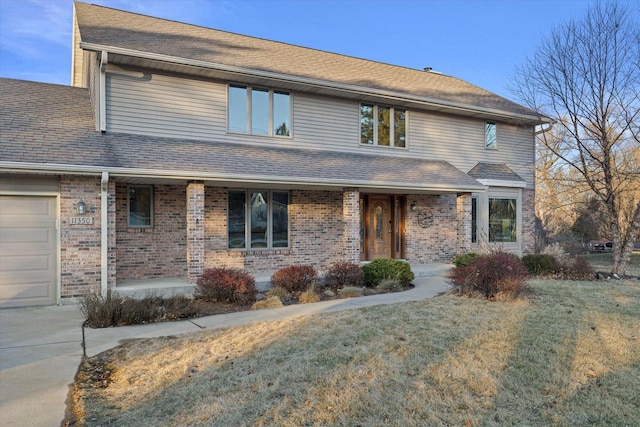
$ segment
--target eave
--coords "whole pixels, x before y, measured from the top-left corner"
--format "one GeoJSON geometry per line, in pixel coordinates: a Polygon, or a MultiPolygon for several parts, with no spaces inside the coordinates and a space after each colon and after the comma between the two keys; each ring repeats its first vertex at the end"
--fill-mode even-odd
{"type": "Polygon", "coordinates": [[[260,70],[250,69],[234,66],[129,49],[120,47],[80,42],[80,47],[85,50],[97,52],[108,52],[110,64],[117,64],[125,67],[157,70],[164,73],[178,73],[229,81],[277,87],[283,89],[378,103],[390,103],[397,106],[465,116],[486,120],[493,120],[529,126],[547,123],[552,123],[552,119],[539,115],[528,115],[460,103],[404,93],[367,87],[260,70]]]}

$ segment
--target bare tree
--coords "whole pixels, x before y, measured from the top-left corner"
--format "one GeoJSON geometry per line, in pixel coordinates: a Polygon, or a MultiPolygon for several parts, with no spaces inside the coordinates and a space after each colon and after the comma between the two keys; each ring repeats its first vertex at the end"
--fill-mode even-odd
{"type": "Polygon", "coordinates": [[[582,19],[569,22],[554,29],[550,35],[542,40],[540,47],[516,72],[513,90],[519,98],[533,108],[554,118],[561,131],[550,136],[546,133],[539,134],[539,142],[571,170],[584,186],[602,203],[611,231],[614,244],[614,258],[613,273],[624,274],[640,228],[640,29],[636,11],[614,2],[593,3],[582,19]],[[562,135],[561,141],[557,141],[556,135],[562,135]]]}

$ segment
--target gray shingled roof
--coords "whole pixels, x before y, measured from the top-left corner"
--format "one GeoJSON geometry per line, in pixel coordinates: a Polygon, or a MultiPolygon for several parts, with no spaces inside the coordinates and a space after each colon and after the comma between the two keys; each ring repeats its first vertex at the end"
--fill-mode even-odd
{"type": "Polygon", "coordinates": [[[495,164],[497,163],[489,163],[479,162],[466,174],[476,179],[482,180],[487,179],[509,181],[520,181],[525,182],[525,180],[503,163],[495,164]]]}
{"type": "Polygon", "coordinates": [[[81,42],[132,50],[237,67],[250,70],[264,71],[380,90],[391,91],[400,95],[429,98],[483,108],[499,110],[506,113],[539,117],[536,112],[457,78],[288,44],[226,32],[137,14],[99,6],[76,2],[75,7],[81,42]]]}
{"type": "Polygon", "coordinates": [[[80,170],[84,167],[99,167],[124,169],[149,175],[155,170],[159,176],[178,172],[186,178],[214,179],[224,177],[234,180],[257,180],[272,181],[278,177],[290,181],[322,184],[330,181],[335,184],[360,186],[364,183],[374,183],[382,188],[415,188],[427,191],[441,188],[456,189],[483,188],[478,182],[446,162],[371,155],[338,153],[318,150],[279,148],[220,143],[124,134],[97,133],[87,89],[0,78],[0,169],[9,167],[6,162],[24,162],[34,164],[55,164],[73,166],[80,170]]]}

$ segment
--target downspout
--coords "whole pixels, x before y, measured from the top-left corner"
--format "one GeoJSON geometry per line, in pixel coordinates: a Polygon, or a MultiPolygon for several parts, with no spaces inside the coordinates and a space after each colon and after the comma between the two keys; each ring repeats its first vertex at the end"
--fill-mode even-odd
{"type": "Polygon", "coordinates": [[[108,286],[108,245],[108,226],[109,228],[108,219],[108,194],[109,172],[102,172],[101,187],[101,295],[106,298],[108,286]]]}
{"type": "Polygon", "coordinates": [[[108,54],[106,51],[102,51],[100,59],[99,89],[99,115],[98,119],[99,125],[99,131],[106,132],[106,69],[108,62],[108,54]]]}

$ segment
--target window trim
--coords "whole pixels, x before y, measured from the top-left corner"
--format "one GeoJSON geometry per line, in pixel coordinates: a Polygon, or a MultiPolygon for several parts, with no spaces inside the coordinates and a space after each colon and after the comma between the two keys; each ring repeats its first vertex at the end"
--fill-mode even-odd
{"type": "Polygon", "coordinates": [[[226,94],[226,131],[228,134],[243,135],[248,135],[260,137],[271,137],[289,139],[293,139],[293,94],[289,91],[280,89],[276,89],[262,86],[254,86],[246,84],[228,83],[226,94]],[[231,87],[245,89],[246,91],[246,118],[245,131],[231,130],[229,127],[231,120],[230,98],[229,93],[231,87]],[[252,94],[253,90],[260,91],[267,91],[268,95],[268,133],[264,134],[258,133],[254,133],[252,123],[253,117],[253,109],[252,94]],[[284,95],[288,95],[289,99],[288,113],[289,135],[276,135],[273,121],[275,116],[274,101],[274,94],[276,93],[284,95]]]}
{"type": "Polygon", "coordinates": [[[154,227],[154,185],[130,184],[127,187],[127,228],[142,229],[148,229],[154,227]],[[131,188],[146,188],[150,189],[150,225],[145,225],[131,224],[131,213],[130,192],[131,188]]]}
{"type": "Polygon", "coordinates": [[[371,146],[380,147],[388,149],[408,149],[409,133],[408,131],[409,113],[408,109],[400,107],[396,107],[389,105],[364,102],[359,102],[359,133],[359,146],[371,146]],[[373,144],[363,143],[362,140],[362,106],[369,106],[373,107],[372,115],[373,117],[373,144]],[[380,107],[389,109],[389,145],[379,145],[379,123],[378,119],[379,115],[378,108],[380,107]],[[404,117],[405,129],[404,133],[405,137],[404,146],[395,146],[395,114],[396,110],[401,110],[405,113],[404,117]]]}
{"type": "Polygon", "coordinates": [[[290,210],[291,204],[291,193],[287,190],[244,189],[229,189],[227,192],[227,222],[226,229],[227,251],[240,252],[290,250],[291,246],[291,214],[290,210]],[[251,194],[260,192],[267,192],[267,246],[263,248],[252,248],[251,245],[251,194]],[[230,215],[229,204],[229,192],[244,193],[245,201],[245,213],[244,223],[245,229],[244,233],[245,239],[245,243],[243,248],[229,247],[229,219],[230,215]],[[273,247],[273,193],[286,193],[288,202],[287,207],[287,246],[273,247]]]}

